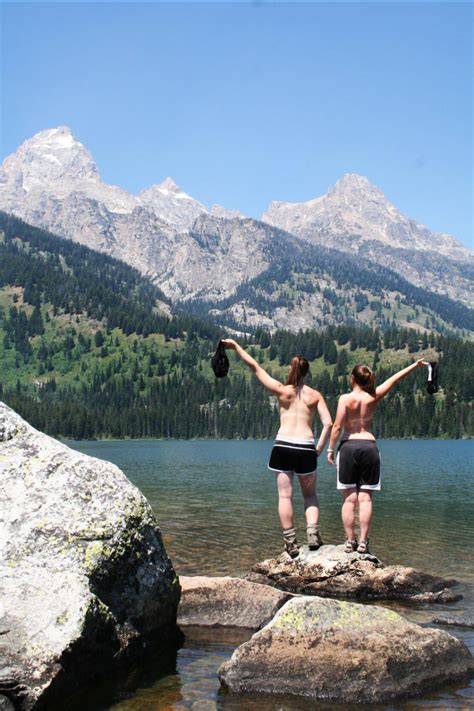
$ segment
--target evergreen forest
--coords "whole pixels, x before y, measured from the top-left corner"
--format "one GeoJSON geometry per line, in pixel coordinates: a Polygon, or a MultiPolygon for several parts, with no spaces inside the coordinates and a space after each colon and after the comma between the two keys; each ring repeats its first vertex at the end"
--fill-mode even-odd
{"type": "Polygon", "coordinates": [[[0,398],[39,429],[52,435],[75,439],[107,437],[236,438],[272,438],[277,430],[278,414],[276,403],[232,352],[229,376],[217,381],[210,367],[210,358],[221,335],[234,335],[267,370],[284,381],[291,357],[298,352],[312,362],[309,383],[323,393],[334,415],[338,396],[348,390],[348,375],[355,364],[365,362],[376,370],[377,383],[421,355],[440,362],[440,391],[434,396],[426,392],[426,369],[420,369],[402,381],[380,405],[376,415],[375,432],[378,437],[471,437],[474,429],[472,402],[474,398],[473,341],[450,333],[404,327],[389,321],[383,327],[349,323],[296,333],[280,330],[271,334],[260,328],[238,335],[224,333],[209,319],[174,309],[158,288],[149,280],[124,263],[67,240],[63,240],[0,213],[0,398]]]}

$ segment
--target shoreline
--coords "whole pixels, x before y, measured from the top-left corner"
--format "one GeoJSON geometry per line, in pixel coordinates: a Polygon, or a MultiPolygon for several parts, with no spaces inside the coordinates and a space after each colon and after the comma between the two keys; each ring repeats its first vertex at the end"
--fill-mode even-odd
{"type": "MultiPolygon", "coordinates": [[[[111,438],[106,437],[89,439],[74,439],[57,435],[50,435],[61,442],[120,442],[145,441],[150,442],[154,441],[161,442],[255,442],[273,442],[275,438],[240,438],[236,437],[232,438],[200,437],[185,438],[179,437],[175,438],[171,437],[167,438],[161,437],[133,437],[111,438]]],[[[469,437],[451,438],[442,436],[436,437],[412,437],[408,438],[392,437],[376,438],[376,442],[393,442],[397,441],[404,442],[416,441],[424,442],[428,441],[459,442],[469,442],[474,441],[474,435],[469,437]]]]}

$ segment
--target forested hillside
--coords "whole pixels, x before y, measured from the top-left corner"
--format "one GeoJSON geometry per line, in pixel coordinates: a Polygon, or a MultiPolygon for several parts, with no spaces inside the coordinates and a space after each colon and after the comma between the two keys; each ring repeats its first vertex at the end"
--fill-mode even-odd
{"type": "MultiPolygon", "coordinates": [[[[357,255],[352,255],[323,247],[289,241],[289,236],[275,229],[271,249],[272,256],[269,268],[251,280],[244,281],[230,297],[212,302],[208,297],[196,299],[191,303],[183,302],[187,309],[198,315],[211,314],[232,326],[244,323],[248,329],[258,325],[284,324],[285,329],[296,330],[308,322],[308,314],[312,314],[311,323],[317,328],[348,323],[375,325],[383,329],[395,322],[400,327],[412,326],[444,333],[451,333],[465,337],[474,333],[474,311],[460,302],[426,289],[415,286],[393,270],[357,255]]],[[[469,266],[460,265],[468,278],[469,266]]]]}
{"type": "MultiPolygon", "coordinates": [[[[228,378],[215,380],[208,362],[221,331],[214,324],[182,313],[172,315],[169,303],[152,283],[127,265],[66,240],[61,240],[4,215],[0,222],[0,350],[0,397],[38,428],[55,435],[77,438],[104,437],[272,437],[279,419],[275,404],[242,364],[233,360],[228,378]]],[[[434,436],[461,437],[473,435],[472,401],[474,397],[473,344],[450,335],[404,328],[388,321],[383,329],[348,324],[300,333],[278,331],[272,335],[259,328],[245,340],[255,357],[277,377],[284,378],[292,354],[301,353],[311,361],[312,384],[323,392],[334,414],[338,395],[348,389],[347,375],[355,363],[366,362],[376,368],[378,381],[422,353],[441,363],[441,391],[430,397],[425,389],[426,370],[404,380],[380,408],[375,426],[377,435],[391,437],[434,436]]]]}

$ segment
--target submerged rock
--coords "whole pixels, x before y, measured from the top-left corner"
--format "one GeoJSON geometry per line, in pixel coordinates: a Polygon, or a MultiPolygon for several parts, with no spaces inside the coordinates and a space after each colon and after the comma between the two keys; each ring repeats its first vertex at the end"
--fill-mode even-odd
{"type": "Polygon", "coordinates": [[[179,582],[164,548],[160,532],[150,506],[139,491],[115,465],[83,455],[35,430],[4,404],[0,405],[0,691],[23,709],[56,708],[57,700],[70,693],[110,674],[121,664],[152,643],[165,651],[167,645],[166,634],[171,638],[176,634],[176,612],[180,593],[179,582]]]}
{"type": "Polygon", "coordinates": [[[256,692],[299,695],[315,699],[348,703],[377,703],[418,694],[447,682],[467,676],[474,668],[472,656],[464,644],[444,631],[423,628],[384,608],[326,599],[302,596],[290,600],[281,608],[272,621],[236,650],[230,660],[222,665],[219,672],[220,681],[235,693],[256,692]]]}
{"type": "Polygon", "coordinates": [[[474,615],[468,613],[462,614],[441,613],[431,621],[435,624],[451,626],[460,626],[470,628],[474,628],[474,615]]]}
{"type": "Polygon", "coordinates": [[[366,600],[389,599],[399,599],[417,602],[441,603],[454,602],[462,599],[462,595],[451,589],[458,581],[448,580],[419,571],[413,568],[395,565],[386,566],[377,558],[371,554],[345,553],[344,546],[324,545],[316,551],[310,551],[307,547],[303,547],[297,559],[291,559],[285,552],[277,558],[266,560],[255,565],[245,579],[250,581],[267,584],[288,592],[304,594],[314,594],[319,596],[366,600]]]}
{"type": "Polygon", "coordinates": [[[206,577],[202,576],[188,577],[181,576],[180,581],[182,592],[180,604],[178,610],[178,623],[183,626],[188,625],[206,627],[236,627],[255,630],[260,628],[268,622],[289,597],[289,595],[270,587],[231,577],[206,577]]]}

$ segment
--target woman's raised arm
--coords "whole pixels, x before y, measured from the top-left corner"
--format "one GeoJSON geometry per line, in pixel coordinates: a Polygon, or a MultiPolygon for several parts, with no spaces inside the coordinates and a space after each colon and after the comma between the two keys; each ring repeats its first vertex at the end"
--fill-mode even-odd
{"type": "Polygon", "coordinates": [[[419,366],[428,365],[428,363],[421,358],[410,365],[396,373],[380,385],[376,387],[376,398],[379,399],[383,398],[394,386],[398,382],[419,366]]]}
{"type": "Polygon", "coordinates": [[[234,339],[221,339],[226,348],[229,348],[235,350],[240,359],[253,371],[258,379],[266,389],[275,394],[279,394],[283,390],[284,385],[268,374],[254,358],[248,354],[234,339]]]}

